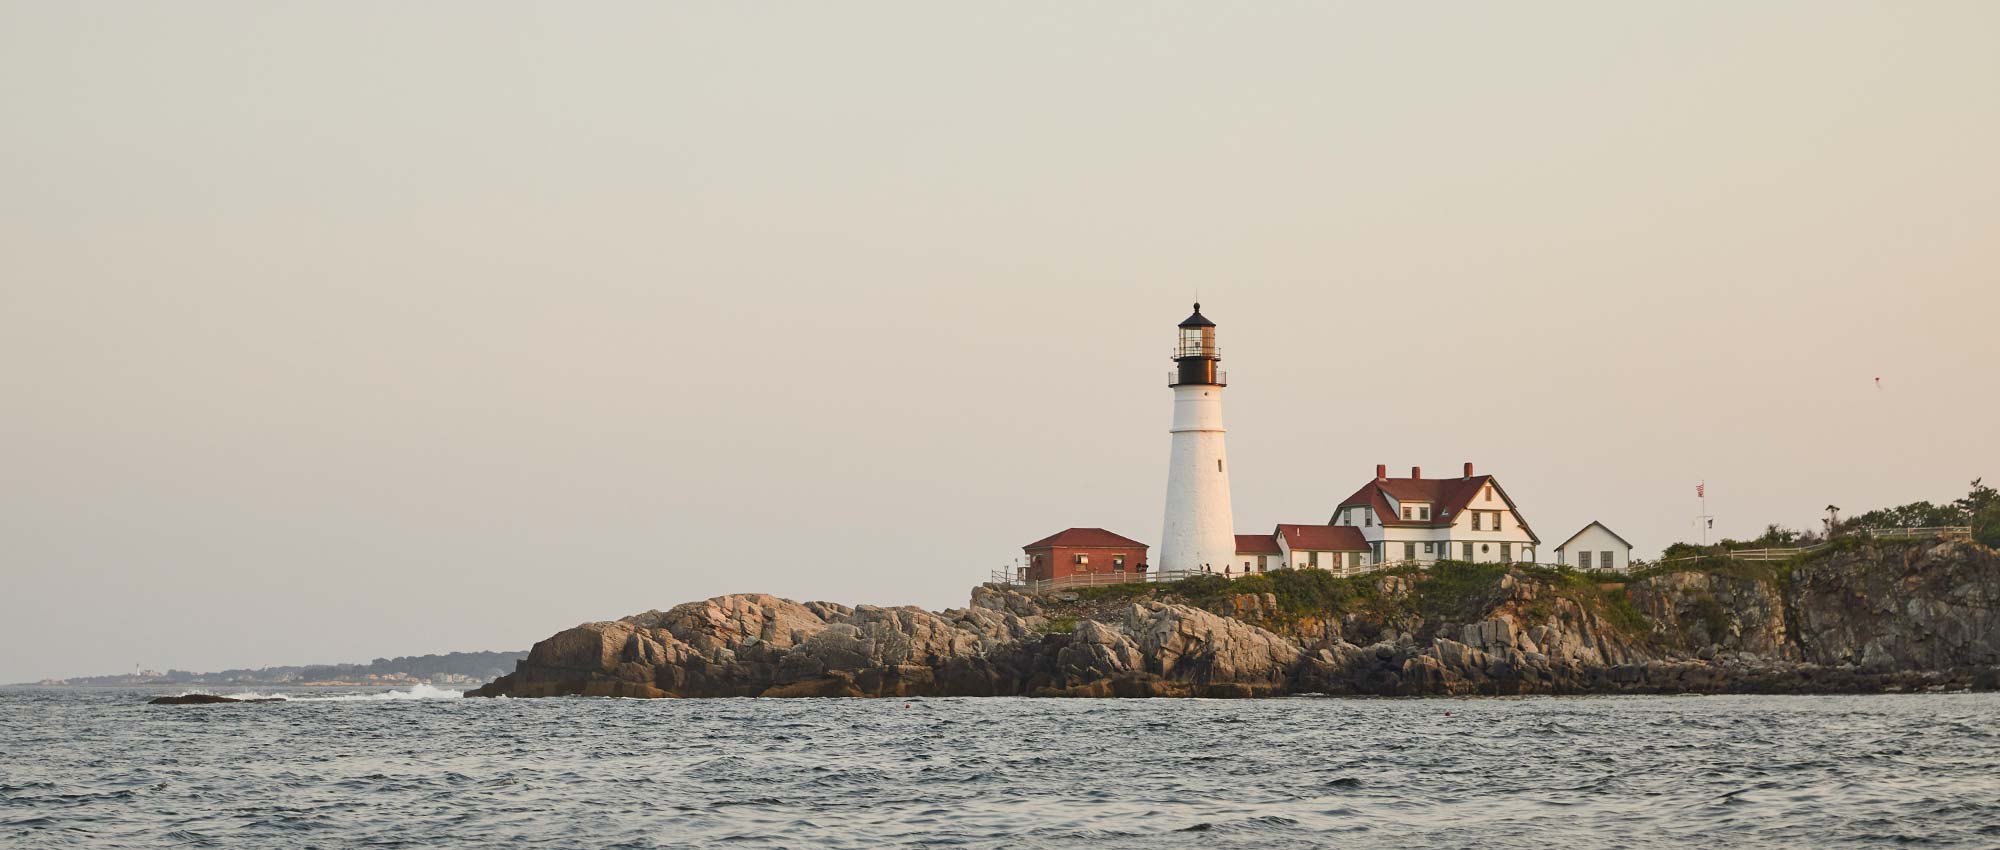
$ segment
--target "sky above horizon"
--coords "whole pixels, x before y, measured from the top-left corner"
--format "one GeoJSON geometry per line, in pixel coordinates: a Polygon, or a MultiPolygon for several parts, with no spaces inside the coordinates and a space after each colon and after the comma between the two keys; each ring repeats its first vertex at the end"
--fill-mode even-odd
{"type": "Polygon", "coordinates": [[[1448,476],[1468,460],[1500,478],[1549,549],[1588,522],[1604,521],[1648,556],[1696,533],[1695,483],[1706,480],[1716,536],[1755,536],[1768,522],[1812,528],[1829,502],[1851,510],[1962,496],[1973,477],[2000,478],[1996,268],[2000,270],[2000,3],[1208,4],[70,4],[0,1],[0,683],[167,667],[202,670],[527,646],[564,627],[732,592],[946,608],[1041,535],[1097,525],[1155,544],[1164,500],[1172,329],[1197,297],[1220,327],[1237,529],[1321,521],[1380,464],[1448,476]]]}

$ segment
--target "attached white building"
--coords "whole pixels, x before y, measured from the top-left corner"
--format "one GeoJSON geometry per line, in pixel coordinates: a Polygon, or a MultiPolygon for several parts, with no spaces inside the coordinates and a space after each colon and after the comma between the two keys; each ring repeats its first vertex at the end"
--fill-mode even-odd
{"type": "Polygon", "coordinates": [[[1371,563],[1368,542],[1358,529],[1329,525],[1279,524],[1273,534],[1284,553],[1285,562],[1295,569],[1325,569],[1344,576],[1366,571],[1371,563]]]}
{"type": "Polygon", "coordinates": [[[1557,563],[1576,566],[1580,569],[1600,569],[1625,571],[1630,569],[1632,545],[1600,522],[1593,521],[1555,549],[1557,563]]]}
{"type": "Polygon", "coordinates": [[[1268,535],[1236,535],[1240,574],[1278,569],[1323,569],[1345,576],[1365,571],[1370,564],[1368,543],[1358,529],[1327,525],[1280,524],[1268,535]]]}
{"type": "Polygon", "coordinates": [[[1424,478],[1416,467],[1409,478],[1389,478],[1385,465],[1377,465],[1376,477],[1340,503],[1329,524],[1357,528],[1371,547],[1369,563],[1376,565],[1444,560],[1476,562],[1533,562],[1539,540],[1495,476],[1474,474],[1472,463],[1466,463],[1461,478],[1424,478]]]}

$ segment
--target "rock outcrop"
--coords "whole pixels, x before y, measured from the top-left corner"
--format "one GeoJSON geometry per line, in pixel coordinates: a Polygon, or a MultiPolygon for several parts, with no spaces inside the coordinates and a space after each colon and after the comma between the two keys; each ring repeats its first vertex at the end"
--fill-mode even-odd
{"type": "Polygon", "coordinates": [[[282,698],[273,697],[261,698],[243,698],[209,694],[183,694],[185,695],[155,697],[147,702],[153,705],[197,705],[247,703],[282,702],[282,698]]]}
{"type": "Polygon", "coordinates": [[[1725,692],[1853,692],[2000,686],[2000,563],[1993,550],[1965,542],[1856,546],[1767,575],[1708,571],[1665,572],[1605,587],[1545,570],[1482,568],[1475,581],[1442,582],[1430,573],[1386,573],[1360,579],[1366,605],[1297,611],[1269,591],[1183,599],[1174,586],[1136,588],[1126,597],[1031,596],[995,585],[975,588],[969,608],[942,611],[790,601],[762,594],[731,595],[572,628],[539,642],[516,669],[468,696],[767,697],[943,696],[1248,697],[1293,694],[1410,695],[1725,692]]]}

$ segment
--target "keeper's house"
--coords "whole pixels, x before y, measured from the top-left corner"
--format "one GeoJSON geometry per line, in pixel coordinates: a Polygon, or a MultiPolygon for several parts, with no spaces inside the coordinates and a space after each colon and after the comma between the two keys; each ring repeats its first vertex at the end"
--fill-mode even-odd
{"type": "Polygon", "coordinates": [[[1455,560],[1474,562],[1533,562],[1539,540],[1497,479],[1490,475],[1475,475],[1472,463],[1466,463],[1461,478],[1423,478],[1420,468],[1412,468],[1409,478],[1389,478],[1385,464],[1376,466],[1376,477],[1340,503],[1329,524],[1358,530],[1368,543],[1370,566],[1455,560]]]}
{"type": "Polygon", "coordinates": [[[1024,546],[1027,563],[1020,578],[1029,581],[1042,581],[1094,574],[1104,576],[1107,581],[1127,577],[1131,580],[1142,580],[1148,548],[1145,544],[1101,528],[1070,528],[1024,546]]]}

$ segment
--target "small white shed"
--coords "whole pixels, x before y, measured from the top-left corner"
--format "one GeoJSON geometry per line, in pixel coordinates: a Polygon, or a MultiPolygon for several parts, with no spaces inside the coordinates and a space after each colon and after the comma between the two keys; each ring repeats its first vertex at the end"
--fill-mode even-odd
{"type": "Polygon", "coordinates": [[[1624,571],[1630,568],[1632,545],[1600,522],[1593,521],[1555,549],[1557,563],[1574,566],[1580,569],[1604,569],[1624,571]]]}

